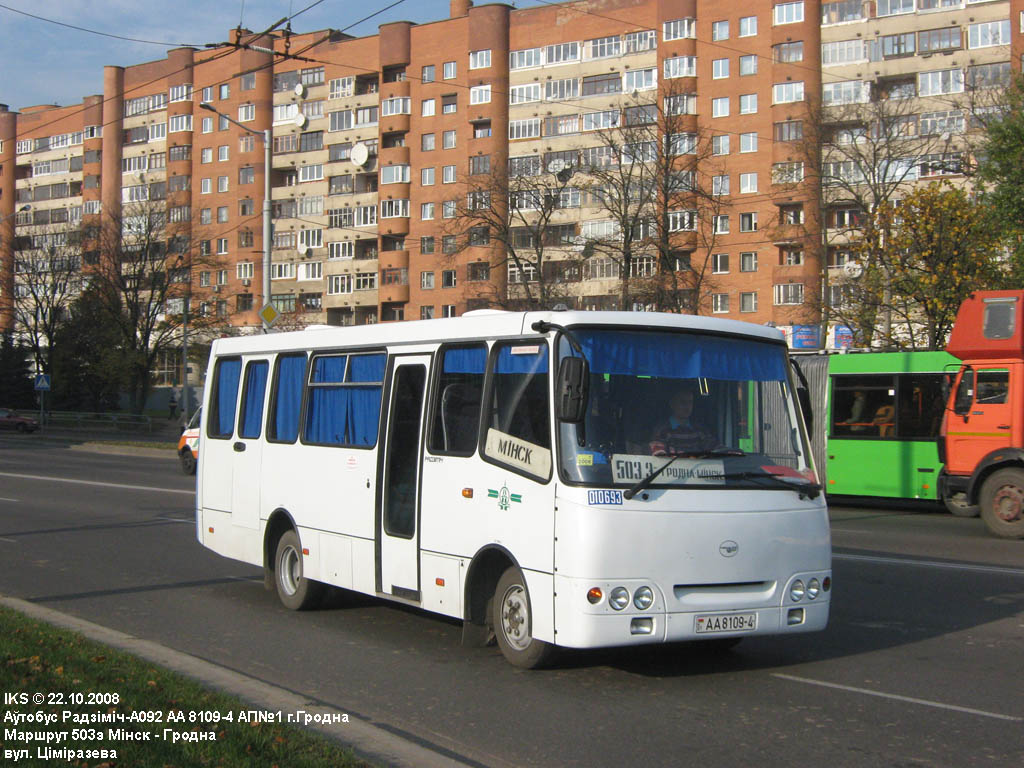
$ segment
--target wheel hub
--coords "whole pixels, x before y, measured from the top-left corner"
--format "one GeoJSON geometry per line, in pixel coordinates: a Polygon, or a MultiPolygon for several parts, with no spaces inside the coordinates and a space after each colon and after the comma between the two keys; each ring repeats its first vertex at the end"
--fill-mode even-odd
{"type": "Polygon", "coordinates": [[[529,646],[531,640],[526,626],[527,620],[527,609],[525,603],[525,594],[522,586],[514,586],[507,591],[502,602],[502,623],[503,633],[509,644],[521,651],[529,646]]]}
{"type": "Polygon", "coordinates": [[[1011,523],[1022,519],[1022,511],[1024,511],[1024,490],[1015,486],[1008,485],[1002,487],[996,492],[993,502],[994,512],[1000,520],[1011,523]]]}

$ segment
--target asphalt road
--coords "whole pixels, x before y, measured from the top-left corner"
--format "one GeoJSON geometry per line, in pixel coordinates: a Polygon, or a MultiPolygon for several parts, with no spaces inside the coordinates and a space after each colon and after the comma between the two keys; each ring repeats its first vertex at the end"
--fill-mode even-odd
{"type": "Polygon", "coordinates": [[[286,611],[262,585],[261,571],[214,555],[195,542],[191,485],[174,460],[68,451],[24,436],[0,437],[0,591],[154,641],[317,699],[470,762],[492,766],[947,766],[1024,766],[1024,543],[991,538],[981,523],[923,509],[833,508],[834,586],[831,626],[823,633],[782,639],[748,639],[731,652],[714,656],[683,646],[573,653],[552,670],[528,672],[510,667],[495,648],[462,649],[458,623],[368,598],[340,595],[324,610],[298,614],[286,611]]]}

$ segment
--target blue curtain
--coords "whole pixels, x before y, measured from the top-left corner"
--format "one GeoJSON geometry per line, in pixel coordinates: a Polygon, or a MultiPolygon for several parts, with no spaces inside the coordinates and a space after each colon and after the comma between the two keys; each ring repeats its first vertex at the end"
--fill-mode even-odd
{"type": "Polygon", "coordinates": [[[373,446],[377,439],[382,393],[382,389],[380,385],[371,387],[355,387],[346,389],[350,393],[349,408],[349,444],[359,446],[373,446]]]}
{"type": "Polygon", "coordinates": [[[313,370],[311,378],[311,383],[340,383],[344,381],[344,374],[345,370],[346,356],[331,356],[329,357],[315,357],[313,364],[313,370]]]}
{"type": "Polygon", "coordinates": [[[274,416],[274,434],[270,436],[274,441],[293,442],[297,439],[306,359],[305,354],[278,356],[274,416]]]}
{"type": "Polygon", "coordinates": [[[502,347],[499,351],[495,370],[496,374],[525,373],[548,373],[548,351],[545,343],[538,344],[515,344],[502,347]],[[523,349],[530,347],[538,347],[538,351],[524,354],[512,354],[513,349],[523,349]]]}
{"type": "Polygon", "coordinates": [[[305,442],[339,445],[345,444],[348,418],[348,389],[341,387],[311,387],[304,438],[305,442]]]}
{"type": "Polygon", "coordinates": [[[485,345],[479,347],[446,349],[444,353],[443,373],[451,373],[484,374],[487,354],[485,345]]]}
{"type": "Polygon", "coordinates": [[[786,349],[780,345],[744,339],[680,333],[578,330],[573,332],[583,349],[593,374],[636,375],[690,379],[703,378],[738,381],[777,381],[786,379],[786,349]]]}
{"type": "Polygon", "coordinates": [[[231,359],[221,360],[218,365],[217,375],[215,437],[229,437],[233,434],[235,413],[241,368],[241,359],[231,359]]]}
{"type": "Polygon", "coordinates": [[[258,438],[261,432],[264,397],[268,375],[269,365],[266,361],[255,361],[248,364],[246,370],[245,383],[243,391],[243,405],[239,431],[239,436],[243,438],[258,438]]]}
{"type": "Polygon", "coordinates": [[[355,383],[383,382],[386,359],[386,354],[352,355],[347,381],[355,383]]]}

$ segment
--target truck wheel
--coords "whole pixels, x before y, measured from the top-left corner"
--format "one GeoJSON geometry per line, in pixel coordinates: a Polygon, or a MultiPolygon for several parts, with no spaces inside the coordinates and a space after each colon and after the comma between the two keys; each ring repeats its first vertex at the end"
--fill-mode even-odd
{"type": "Polygon", "coordinates": [[[543,666],[551,658],[552,648],[551,644],[532,638],[532,611],[526,581],[519,569],[513,566],[507,569],[500,578],[496,587],[494,599],[494,629],[498,645],[506,660],[518,667],[531,669],[543,666]]]}
{"type": "Polygon", "coordinates": [[[182,472],[187,475],[192,475],[196,474],[196,469],[197,463],[195,458],[190,449],[186,448],[179,453],[182,472]]]}
{"type": "Polygon", "coordinates": [[[966,493],[959,492],[945,496],[944,495],[943,502],[948,511],[953,515],[959,517],[971,518],[980,516],[980,509],[978,505],[971,505],[966,503],[966,493]]]}
{"type": "Polygon", "coordinates": [[[1024,538],[1024,469],[1008,468],[997,471],[986,480],[982,488],[980,498],[981,516],[989,530],[998,536],[1006,538],[1024,538]]]}
{"type": "Polygon", "coordinates": [[[280,539],[276,550],[274,575],[278,596],[284,606],[291,610],[307,610],[316,606],[323,595],[324,587],[322,583],[305,578],[302,573],[303,556],[298,537],[294,530],[288,530],[280,539]]]}

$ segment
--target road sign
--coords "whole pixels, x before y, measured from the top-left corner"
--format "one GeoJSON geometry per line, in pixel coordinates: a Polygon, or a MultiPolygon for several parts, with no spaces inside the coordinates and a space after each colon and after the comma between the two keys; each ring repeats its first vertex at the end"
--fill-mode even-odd
{"type": "Polygon", "coordinates": [[[265,322],[268,327],[273,325],[276,320],[280,315],[280,313],[272,304],[268,303],[259,311],[259,317],[265,322]]]}
{"type": "Polygon", "coordinates": [[[38,374],[35,376],[34,389],[37,391],[49,391],[51,388],[50,375],[44,374],[38,374]]]}

